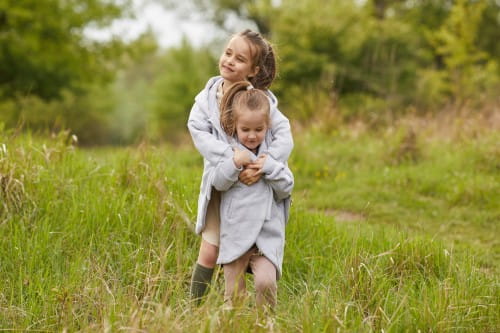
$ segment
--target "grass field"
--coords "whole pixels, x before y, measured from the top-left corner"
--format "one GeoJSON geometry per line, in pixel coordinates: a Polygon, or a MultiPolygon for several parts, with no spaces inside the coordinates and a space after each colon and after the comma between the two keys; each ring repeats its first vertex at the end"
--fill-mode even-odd
{"type": "Polygon", "coordinates": [[[36,331],[129,332],[232,332],[236,331],[269,332],[331,332],[340,331],[373,332],[495,332],[500,330],[499,279],[500,247],[498,233],[500,222],[500,137],[498,128],[478,122],[457,120],[443,130],[424,123],[401,123],[391,128],[367,131],[352,127],[329,131],[311,129],[306,132],[295,131],[295,148],[290,164],[296,179],[291,216],[288,226],[283,279],[279,281],[278,307],[272,317],[253,310],[252,297],[241,309],[229,310],[222,306],[222,275],[215,281],[206,301],[197,308],[188,297],[189,278],[198,252],[199,237],[192,233],[202,161],[190,144],[159,147],[145,144],[131,148],[76,149],[67,133],[44,139],[0,131],[0,330],[36,331]]]}

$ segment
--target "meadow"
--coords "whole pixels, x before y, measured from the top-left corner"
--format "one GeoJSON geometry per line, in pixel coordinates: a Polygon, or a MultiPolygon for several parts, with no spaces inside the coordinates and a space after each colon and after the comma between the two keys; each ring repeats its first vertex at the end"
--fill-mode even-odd
{"type": "Polygon", "coordinates": [[[202,165],[202,160],[189,141],[175,146],[143,143],[133,147],[82,148],[68,131],[46,137],[0,130],[0,331],[66,332],[235,332],[495,332],[500,330],[499,283],[500,245],[498,234],[500,215],[500,136],[497,118],[446,116],[441,119],[406,119],[382,128],[367,129],[361,124],[328,128],[294,129],[295,147],[290,163],[296,182],[287,236],[283,278],[279,282],[278,306],[272,315],[254,310],[252,297],[240,308],[229,310],[222,304],[222,275],[218,275],[205,302],[197,307],[188,297],[189,280],[200,240],[192,231],[202,165]]]}

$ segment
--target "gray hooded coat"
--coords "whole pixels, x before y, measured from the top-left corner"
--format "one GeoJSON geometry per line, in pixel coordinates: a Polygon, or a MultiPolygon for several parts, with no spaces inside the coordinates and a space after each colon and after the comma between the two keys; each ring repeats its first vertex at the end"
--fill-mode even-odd
{"type": "MultiPolygon", "coordinates": [[[[204,167],[199,196],[197,218],[195,231],[199,234],[204,228],[207,208],[210,198],[213,185],[215,167],[221,162],[227,160],[232,160],[233,152],[230,142],[231,138],[227,137],[220,124],[220,114],[216,96],[217,89],[223,81],[223,77],[217,76],[210,79],[203,90],[196,96],[195,101],[190,113],[187,125],[195,146],[204,158],[204,167]]],[[[271,108],[271,129],[269,134],[270,142],[268,144],[267,153],[274,159],[278,161],[284,162],[288,159],[293,147],[293,141],[291,133],[289,121],[277,108],[277,98],[269,91],[267,91],[270,100],[271,108]]]]}
{"type": "MultiPolygon", "coordinates": [[[[248,186],[237,180],[241,169],[236,168],[232,158],[220,162],[215,169],[213,185],[221,194],[220,216],[221,216],[219,254],[217,264],[223,264],[230,263],[243,255],[255,244],[261,253],[274,264],[277,270],[277,278],[281,277],[285,236],[285,225],[287,219],[291,192],[294,184],[293,175],[286,164],[275,160],[268,154],[263,167],[263,177],[257,182],[248,186]]],[[[260,145],[258,155],[267,153],[267,145],[270,141],[270,137],[266,135],[266,140],[260,145]]],[[[254,160],[257,156],[251,153],[254,160]]],[[[241,150],[246,148],[240,145],[241,150]]]]}

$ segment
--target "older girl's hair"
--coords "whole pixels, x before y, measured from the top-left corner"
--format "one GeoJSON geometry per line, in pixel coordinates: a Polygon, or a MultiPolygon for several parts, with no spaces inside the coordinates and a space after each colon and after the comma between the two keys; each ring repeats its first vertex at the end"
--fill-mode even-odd
{"type": "Polygon", "coordinates": [[[227,135],[232,136],[236,133],[236,124],[238,115],[238,111],[244,108],[250,111],[255,112],[263,111],[266,119],[265,120],[269,128],[270,124],[270,104],[269,99],[265,92],[259,89],[254,88],[250,82],[246,81],[241,81],[234,83],[224,95],[222,99],[220,108],[221,112],[221,125],[227,135]]]}
{"type": "Polygon", "coordinates": [[[252,60],[254,68],[258,65],[259,70],[255,77],[249,78],[249,80],[255,88],[264,90],[269,88],[276,76],[276,57],[272,45],[260,33],[247,29],[237,34],[237,35],[246,39],[251,45],[252,60]]]}

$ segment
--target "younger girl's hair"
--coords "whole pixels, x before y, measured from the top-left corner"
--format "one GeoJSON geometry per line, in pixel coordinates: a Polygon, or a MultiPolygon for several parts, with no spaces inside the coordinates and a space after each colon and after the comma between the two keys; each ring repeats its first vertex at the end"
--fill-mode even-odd
{"type": "Polygon", "coordinates": [[[236,124],[239,110],[245,109],[254,112],[263,112],[266,124],[270,128],[270,102],[265,92],[259,89],[254,88],[248,81],[240,81],[235,83],[234,83],[224,95],[221,101],[220,111],[221,113],[221,125],[227,135],[232,136],[236,133],[236,124]]]}
{"type": "Polygon", "coordinates": [[[259,72],[253,77],[249,79],[249,80],[255,88],[265,90],[269,88],[276,76],[276,57],[272,45],[260,33],[247,29],[237,34],[237,36],[244,37],[250,44],[254,69],[257,65],[259,68],[259,72]]]}

